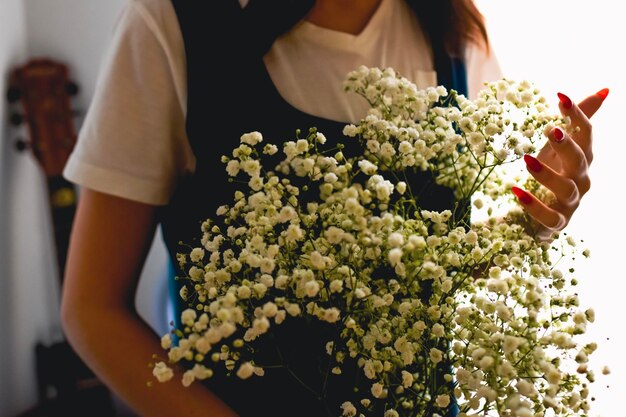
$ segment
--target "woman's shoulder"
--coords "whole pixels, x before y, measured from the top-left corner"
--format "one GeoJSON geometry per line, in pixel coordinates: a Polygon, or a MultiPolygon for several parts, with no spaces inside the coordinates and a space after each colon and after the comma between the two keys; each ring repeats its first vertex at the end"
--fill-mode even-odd
{"type": "Polygon", "coordinates": [[[179,44],[182,46],[182,41],[178,22],[174,7],[171,0],[129,0],[126,4],[121,16],[119,24],[128,26],[129,31],[135,29],[140,30],[138,26],[144,25],[162,44],[176,46],[179,44]]]}
{"type": "Polygon", "coordinates": [[[167,66],[175,85],[182,107],[186,108],[186,62],[183,39],[174,7],[171,0],[129,0],[125,5],[120,14],[115,28],[114,51],[130,50],[130,54],[134,56],[141,55],[141,60],[135,60],[136,63],[146,69],[153,65],[167,66]]]}

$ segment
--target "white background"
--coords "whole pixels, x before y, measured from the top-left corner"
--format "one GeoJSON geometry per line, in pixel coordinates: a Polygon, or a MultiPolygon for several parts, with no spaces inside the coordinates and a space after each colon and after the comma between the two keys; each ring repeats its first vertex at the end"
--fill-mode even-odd
{"type": "Polygon", "coordinates": [[[623,212],[626,202],[624,180],[626,137],[619,123],[626,118],[623,109],[626,82],[625,53],[626,28],[622,3],[608,0],[583,1],[575,0],[529,0],[523,1],[501,0],[478,0],[477,4],[487,19],[493,46],[506,76],[515,79],[527,79],[534,82],[544,93],[555,109],[558,102],[556,92],[566,93],[575,102],[607,86],[611,91],[603,106],[592,119],[594,126],[594,160],[590,170],[592,186],[567,229],[576,238],[584,239],[591,252],[591,258],[578,260],[576,267],[580,283],[579,292],[582,304],[595,307],[597,320],[588,330],[589,338],[597,341],[600,347],[592,357],[592,364],[598,368],[607,364],[612,371],[607,377],[597,372],[597,382],[591,387],[596,399],[591,410],[591,416],[600,415],[605,417],[622,415],[624,407],[623,379],[626,369],[623,346],[626,342],[623,307],[626,303],[626,267],[620,262],[626,259],[623,240],[626,234],[623,212]]]}

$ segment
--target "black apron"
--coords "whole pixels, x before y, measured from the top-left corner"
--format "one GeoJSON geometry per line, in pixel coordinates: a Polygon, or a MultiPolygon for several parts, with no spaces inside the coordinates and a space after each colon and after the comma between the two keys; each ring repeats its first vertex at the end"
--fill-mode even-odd
{"type": "MultiPolygon", "coordinates": [[[[276,38],[287,31],[304,16],[315,0],[254,0],[243,10],[237,0],[172,0],[182,32],[186,52],[188,94],[186,130],[197,163],[195,173],[181,180],[169,204],[161,210],[160,215],[164,239],[172,260],[185,249],[178,242],[200,247],[201,223],[209,217],[214,218],[217,207],[231,202],[235,185],[230,183],[220,156],[231,155],[242,133],[260,130],[266,142],[274,143],[281,149],[281,142],[294,139],[296,128],[306,132],[314,126],[327,137],[326,148],[344,142],[346,156],[355,155],[359,148],[355,140],[343,138],[342,131],[345,124],[309,115],[293,107],[282,98],[273,84],[262,59],[276,38]]],[[[330,375],[327,387],[327,408],[284,369],[269,369],[264,376],[241,381],[237,376],[225,377],[218,367],[214,376],[205,383],[242,417],[337,416],[341,414],[340,406],[347,397],[353,395],[353,387],[360,386],[368,390],[373,381],[366,381],[354,364],[340,376],[330,375]]],[[[325,366],[325,344],[330,336],[328,326],[313,322],[307,327],[295,320],[287,319],[272,336],[293,347],[280,353],[309,387],[320,393],[318,366],[325,366]],[[302,358],[310,358],[305,364],[302,358]]],[[[465,68],[462,61],[449,57],[444,51],[442,40],[430,37],[439,84],[466,94],[465,68]]],[[[433,210],[453,209],[455,200],[451,190],[434,184],[431,175],[424,173],[417,173],[409,177],[412,188],[419,187],[429,197],[420,202],[421,208],[433,210]]],[[[175,318],[179,321],[181,310],[187,308],[174,290],[175,318]]],[[[264,343],[271,348],[276,341],[266,336],[264,343]]],[[[271,355],[264,360],[276,362],[276,355],[271,355]]],[[[184,276],[173,261],[177,276],[184,276]]],[[[383,415],[381,409],[372,415],[383,415]]]]}

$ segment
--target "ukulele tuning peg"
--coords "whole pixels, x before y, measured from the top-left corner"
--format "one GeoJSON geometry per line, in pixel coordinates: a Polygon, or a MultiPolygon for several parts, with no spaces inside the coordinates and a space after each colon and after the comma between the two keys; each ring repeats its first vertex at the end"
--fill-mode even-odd
{"type": "Polygon", "coordinates": [[[29,143],[26,141],[22,139],[17,139],[15,142],[15,147],[18,152],[22,152],[26,150],[29,146],[29,143]]]}
{"type": "Polygon", "coordinates": [[[11,124],[14,126],[18,126],[22,124],[24,120],[24,116],[18,113],[12,113],[9,119],[11,124]]]}
{"type": "Polygon", "coordinates": [[[10,87],[7,91],[6,97],[9,103],[13,103],[17,101],[21,98],[22,93],[20,89],[15,87],[10,87]]]}
{"type": "Polygon", "coordinates": [[[65,87],[66,93],[71,96],[73,96],[77,95],[80,90],[79,86],[74,82],[71,82],[71,81],[67,83],[65,87]]]}

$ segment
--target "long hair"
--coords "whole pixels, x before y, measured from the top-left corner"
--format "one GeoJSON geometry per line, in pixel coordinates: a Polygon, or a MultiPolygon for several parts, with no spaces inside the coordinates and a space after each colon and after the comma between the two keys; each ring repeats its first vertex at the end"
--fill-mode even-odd
{"type": "Polygon", "coordinates": [[[483,16],[479,11],[472,0],[406,0],[416,13],[420,23],[431,37],[437,37],[442,40],[447,52],[453,56],[462,57],[464,49],[468,43],[474,43],[489,51],[489,42],[483,16]]]}

